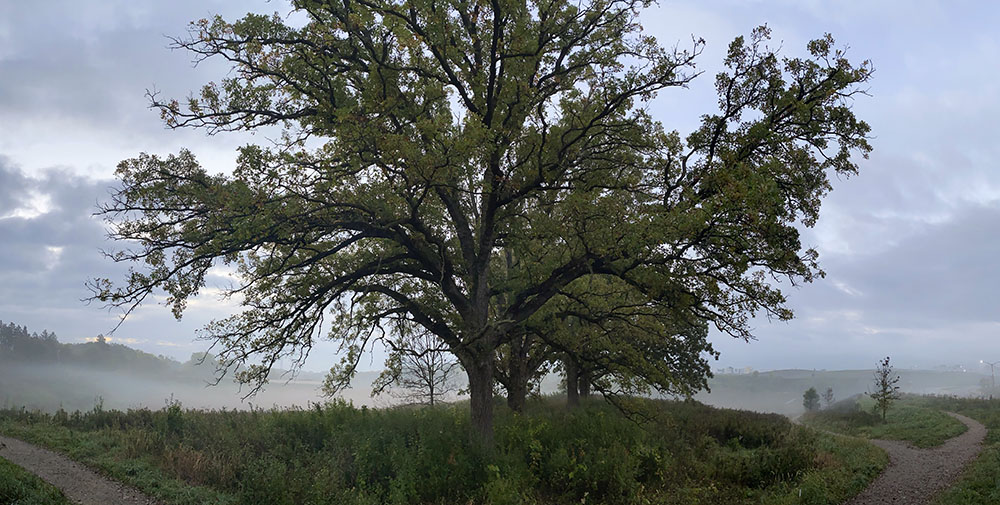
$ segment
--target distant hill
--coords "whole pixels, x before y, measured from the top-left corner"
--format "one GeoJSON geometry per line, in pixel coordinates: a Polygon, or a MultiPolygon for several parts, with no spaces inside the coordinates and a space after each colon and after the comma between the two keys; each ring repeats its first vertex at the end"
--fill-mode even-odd
{"type": "MultiPolygon", "coordinates": [[[[0,321],[0,405],[33,408],[51,411],[61,408],[69,410],[88,410],[102,403],[108,408],[161,407],[168,401],[179,400],[189,408],[247,408],[251,405],[263,407],[306,407],[311,403],[325,401],[319,390],[325,374],[313,372],[298,372],[293,378],[286,370],[272,369],[270,383],[258,395],[247,397],[249,389],[233,383],[231,374],[215,386],[217,370],[213,355],[197,353],[183,363],[168,357],[154,355],[98,337],[96,342],[62,343],[55,334],[44,330],[40,333],[32,332],[26,327],[0,321]]],[[[361,372],[352,382],[352,387],[339,396],[358,404],[375,405],[388,400],[370,398],[371,383],[378,374],[374,372],[361,372]]]]}
{"type": "Polygon", "coordinates": [[[40,333],[29,332],[28,328],[14,323],[4,323],[0,320],[0,362],[19,363],[58,364],[91,367],[111,371],[128,371],[134,373],[160,375],[179,370],[183,365],[177,361],[164,356],[158,356],[123,345],[109,342],[102,336],[98,336],[96,341],[72,344],[60,343],[55,333],[44,330],[40,333]]]}
{"type": "MultiPolygon", "coordinates": [[[[108,372],[122,372],[141,376],[168,377],[175,380],[187,380],[201,382],[214,382],[217,370],[213,355],[204,353],[194,353],[188,361],[182,363],[170,357],[148,353],[122,344],[110,342],[102,336],[96,337],[95,341],[80,343],[61,343],[55,333],[44,330],[40,333],[29,331],[27,327],[0,321],[0,363],[23,363],[68,365],[93,369],[108,372]]],[[[293,377],[298,381],[323,381],[324,373],[300,371],[293,377]]],[[[284,382],[289,378],[288,370],[274,369],[269,377],[276,382],[284,382]]]]}

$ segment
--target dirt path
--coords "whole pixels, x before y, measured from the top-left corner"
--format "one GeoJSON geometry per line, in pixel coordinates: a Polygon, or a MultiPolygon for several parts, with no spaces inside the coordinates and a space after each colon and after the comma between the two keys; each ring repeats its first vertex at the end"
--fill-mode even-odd
{"type": "Polygon", "coordinates": [[[876,445],[886,450],[890,458],[890,464],[871,486],[844,505],[887,505],[891,504],[908,505],[930,504],[933,498],[955,480],[968,463],[980,452],[986,433],[985,427],[977,421],[958,414],[947,413],[966,425],[969,429],[963,434],[948,440],[940,447],[929,449],[917,449],[902,441],[870,440],[876,445]]]}
{"type": "Polygon", "coordinates": [[[158,505],[159,502],[132,488],[104,477],[62,455],[13,438],[0,436],[0,457],[18,465],[35,474],[61,490],[73,502],[83,505],[158,505]]]}

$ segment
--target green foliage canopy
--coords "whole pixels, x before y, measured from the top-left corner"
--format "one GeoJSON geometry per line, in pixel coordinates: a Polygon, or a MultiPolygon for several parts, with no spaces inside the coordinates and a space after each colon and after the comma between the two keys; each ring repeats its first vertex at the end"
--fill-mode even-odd
{"type": "MultiPolygon", "coordinates": [[[[474,425],[489,436],[496,353],[532,331],[532,325],[562,298],[586,295],[594,279],[628,292],[624,299],[647,305],[668,328],[704,321],[735,337],[752,338],[746,321],[759,310],[783,320],[792,316],[768,276],[808,282],[820,273],[815,251],[802,249],[796,224],[814,224],[822,198],[830,189],[827,173],[855,174],[852,152],[868,155],[868,126],[853,115],[849,102],[871,75],[870,64],[852,65],[829,36],[810,42],[808,58],[781,58],[767,46],[769,31],[762,27],[730,44],[725,70],[716,77],[720,111],[703,116],[700,128],[684,138],[649,116],[646,106],[659,90],[688,85],[702,41],[685,50],[666,50],[641,29],[637,14],[646,1],[483,0],[296,0],[293,5],[309,19],[303,27],[288,26],[280,16],[249,15],[235,23],[215,18],[192,23],[190,36],[175,43],[200,58],[221,57],[233,64],[233,73],[184,101],[152,99],[168,126],[205,128],[210,133],[275,127],[284,131],[273,148],[251,145],[241,148],[233,175],[210,175],[188,151],[165,157],[143,154],[118,165],[121,188],[103,208],[115,238],[138,245],[110,254],[115,261],[142,262],[121,285],[102,278],[92,282],[94,297],[130,310],[161,288],[177,318],[218,261],[237,266],[242,281],[230,291],[245,309],[205,328],[223,363],[236,367],[260,356],[240,377],[259,384],[275,361],[285,356],[300,363],[324,331],[345,346],[344,378],[375,340],[394,338],[386,323],[415,325],[437,336],[468,372],[474,425]],[[518,261],[505,269],[504,250],[518,261]]],[[[676,352],[706,352],[708,342],[697,336],[676,352]]],[[[618,347],[618,356],[639,355],[646,343],[618,347]]],[[[578,312],[606,310],[599,305],[574,303],[578,312]]]]}

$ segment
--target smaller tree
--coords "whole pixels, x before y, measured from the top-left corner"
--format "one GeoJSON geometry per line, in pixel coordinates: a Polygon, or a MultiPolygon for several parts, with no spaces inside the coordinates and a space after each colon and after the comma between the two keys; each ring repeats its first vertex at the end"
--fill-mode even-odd
{"type": "Polygon", "coordinates": [[[807,412],[817,411],[820,407],[820,399],[819,395],[814,387],[811,387],[807,390],[806,390],[803,396],[803,405],[807,412]]]}
{"type": "Polygon", "coordinates": [[[890,358],[886,357],[885,359],[880,361],[874,373],[874,391],[868,394],[876,403],[876,409],[882,413],[883,424],[887,419],[887,412],[893,402],[901,397],[897,384],[900,380],[899,376],[894,374],[893,368],[890,364],[890,358]]]}
{"type": "Polygon", "coordinates": [[[832,387],[828,387],[824,393],[822,394],[822,398],[825,404],[826,408],[830,408],[835,400],[834,392],[832,387]]]}
{"type": "Polygon", "coordinates": [[[443,343],[435,336],[428,332],[404,332],[405,336],[398,341],[390,342],[391,354],[386,363],[386,369],[376,380],[373,385],[373,396],[388,390],[392,396],[408,403],[415,403],[433,406],[444,398],[459,392],[456,374],[461,371],[459,362],[452,357],[443,343]]]}

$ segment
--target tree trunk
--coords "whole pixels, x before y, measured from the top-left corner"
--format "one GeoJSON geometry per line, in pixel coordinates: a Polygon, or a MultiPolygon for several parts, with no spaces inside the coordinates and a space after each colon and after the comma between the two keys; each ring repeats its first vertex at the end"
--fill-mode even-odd
{"type": "Polygon", "coordinates": [[[579,370],[576,364],[571,358],[567,357],[564,361],[566,372],[567,407],[574,408],[579,405],[579,370]]]}
{"type": "Polygon", "coordinates": [[[581,399],[585,400],[589,398],[591,393],[591,389],[592,375],[590,370],[580,373],[579,382],[579,395],[581,399]]]}
{"type": "Polygon", "coordinates": [[[526,402],[527,389],[525,383],[522,381],[512,382],[512,389],[508,389],[507,406],[514,412],[523,413],[526,402]]]}
{"type": "Polygon", "coordinates": [[[493,359],[492,354],[473,361],[465,365],[469,381],[471,419],[473,428],[481,443],[487,447],[492,446],[493,438],[493,394],[494,380],[493,359]]]}
{"type": "Polygon", "coordinates": [[[508,383],[505,386],[507,390],[507,404],[510,409],[515,412],[522,413],[526,404],[527,388],[527,384],[525,364],[522,360],[517,360],[510,364],[508,383]]]}

